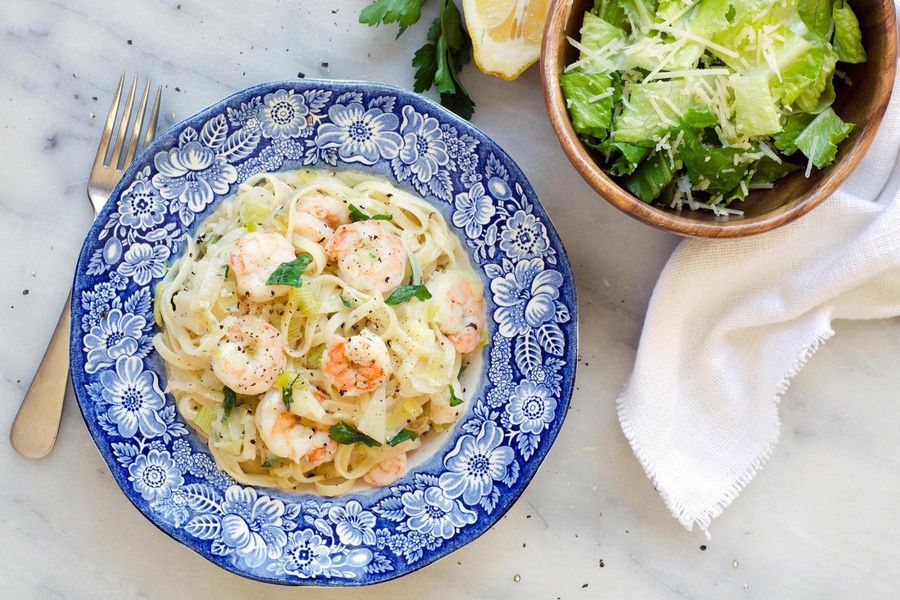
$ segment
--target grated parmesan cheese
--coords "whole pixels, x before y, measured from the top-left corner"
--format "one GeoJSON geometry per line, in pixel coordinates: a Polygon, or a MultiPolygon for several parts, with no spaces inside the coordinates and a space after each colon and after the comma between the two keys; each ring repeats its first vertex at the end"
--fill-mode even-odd
{"type": "Polygon", "coordinates": [[[664,123],[672,127],[676,126],[678,124],[676,122],[666,116],[661,109],[652,96],[647,98],[649,103],[660,119],[664,123]]]}
{"type": "Polygon", "coordinates": [[[687,5],[672,16],[668,18],[661,22],[661,25],[669,26],[679,19],[690,10],[699,3],[699,0],[694,1],[687,4],[687,5]]]}
{"type": "Polygon", "coordinates": [[[614,39],[602,48],[598,50],[591,49],[569,35],[567,37],[568,42],[585,56],[567,66],[564,71],[568,72],[575,68],[581,67],[588,63],[592,65],[595,63],[601,68],[601,72],[611,72],[616,70],[616,66],[609,59],[611,54],[623,46],[625,44],[619,39],[614,39]]]}
{"type": "Polygon", "coordinates": [[[834,74],[847,85],[852,87],[853,83],[849,76],[843,71],[839,69],[835,69],[834,74]]]}
{"type": "Polygon", "coordinates": [[[683,116],[681,111],[668,96],[663,96],[662,99],[672,110],[675,115],[679,118],[683,116]]]}
{"type": "Polygon", "coordinates": [[[651,26],[652,29],[668,33],[678,38],[682,38],[691,40],[731,58],[738,58],[739,54],[732,50],[716,43],[712,41],[696,35],[691,32],[679,29],[663,24],[656,24],[651,26]]]}
{"type": "Polygon", "coordinates": [[[764,141],[760,140],[758,143],[761,153],[774,161],[779,164],[782,164],[782,160],[764,141]]]}
{"type": "Polygon", "coordinates": [[[613,95],[615,90],[611,88],[604,92],[588,98],[588,102],[596,102],[603,99],[613,95]]]}
{"type": "Polygon", "coordinates": [[[678,134],[671,147],[671,151],[673,152],[677,151],[684,138],[684,130],[679,130],[678,134]]]}
{"type": "Polygon", "coordinates": [[[655,80],[688,77],[695,75],[702,76],[730,75],[730,70],[722,68],[710,68],[708,69],[695,69],[661,72],[654,74],[652,73],[644,80],[645,82],[655,80]]]}
{"type": "Polygon", "coordinates": [[[809,179],[813,165],[813,160],[812,158],[815,154],[816,146],[819,139],[814,139],[811,146],[809,154],[808,162],[805,171],[805,177],[809,179]]]}

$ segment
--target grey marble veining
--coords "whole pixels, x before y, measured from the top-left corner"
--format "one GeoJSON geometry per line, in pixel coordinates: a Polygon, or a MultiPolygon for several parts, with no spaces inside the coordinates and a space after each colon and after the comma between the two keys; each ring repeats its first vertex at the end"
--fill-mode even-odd
{"type": "MultiPolygon", "coordinates": [[[[536,70],[508,84],[467,68],[463,77],[478,105],[474,121],[510,152],[527,174],[567,244],[580,293],[582,358],[569,421],[537,477],[514,508],[483,538],[438,563],[398,581],[351,593],[352,597],[507,598],[896,598],[900,569],[900,402],[900,322],[838,323],[838,335],[808,364],[781,403],[783,437],[770,463],[712,529],[712,541],[685,531],[670,517],[630,451],[615,419],[615,397],[629,374],[645,308],[657,274],[677,240],[624,217],[591,192],[561,154],[545,117],[536,70]]],[[[262,81],[296,76],[371,79],[411,88],[410,58],[425,33],[421,24],[395,42],[393,29],[369,29],[355,22],[364,0],[317,2],[302,0],[5,0],[0,3],[0,271],[0,428],[6,433],[45,346],[70,283],[74,260],[92,215],[83,189],[117,74],[124,70],[164,83],[163,127],[236,90],[262,81]]],[[[165,536],[135,511],[117,488],[89,438],[70,391],[56,451],[40,463],[22,460],[4,442],[0,453],[0,597],[21,599],[70,598],[346,598],[347,591],[286,589],[251,582],[222,571],[165,536]]]]}

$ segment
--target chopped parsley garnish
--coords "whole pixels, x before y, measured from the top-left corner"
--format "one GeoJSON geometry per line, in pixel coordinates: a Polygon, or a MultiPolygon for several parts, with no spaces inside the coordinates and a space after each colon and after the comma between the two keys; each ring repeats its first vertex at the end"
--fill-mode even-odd
{"type": "Polygon", "coordinates": [[[222,421],[224,421],[230,414],[236,403],[236,394],[229,386],[223,386],[223,392],[224,396],[223,403],[223,414],[222,421]]]}
{"type": "MultiPolygon", "coordinates": [[[[414,91],[421,93],[434,86],[440,94],[441,104],[467,119],[471,118],[475,105],[459,78],[460,71],[471,59],[471,40],[462,23],[462,18],[454,0],[439,0],[439,14],[429,28],[424,45],[416,51],[411,63],[415,70],[414,91]]],[[[375,0],[360,13],[359,21],[370,26],[397,23],[399,27],[398,37],[410,26],[419,21],[422,7],[427,0],[375,0]]]]}
{"type": "Polygon", "coordinates": [[[282,400],[286,408],[289,410],[293,401],[293,388],[296,381],[300,378],[300,374],[297,374],[289,384],[282,388],[282,400]]]}
{"type": "Polygon", "coordinates": [[[450,395],[450,399],[449,406],[454,407],[459,405],[463,403],[463,399],[456,396],[454,389],[452,384],[449,384],[448,387],[450,395]]]}
{"type": "Polygon", "coordinates": [[[415,432],[411,431],[407,429],[403,429],[388,441],[388,445],[392,447],[396,446],[406,441],[415,440],[419,435],[415,432]]]}
{"type": "Polygon", "coordinates": [[[301,276],[305,271],[313,258],[308,254],[302,254],[295,259],[289,262],[281,263],[266,281],[266,285],[286,285],[294,287],[301,287],[301,276]]]}
{"type": "Polygon", "coordinates": [[[355,305],[351,303],[344,295],[340,295],[341,303],[342,301],[343,306],[349,309],[353,309],[355,305]]]}
{"type": "Polygon", "coordinates": [[[370,447],[377,447],[382,445],[380,442],[360,432],[356,428],[344,423],[337,423],[330,428],[329,437],[340,444],[348,445],[355,443],[362,443],[370,447]]]}
{"type": "Polygon", "coordinates": [[[368,215],[356,206],[352,204],[349,204],[349,213],[351,222],[357,222],[371,220],[382,220],[389,221],[393,219],[393,215],[385,214],[368,215]]]}
{"type": "Polygon", "coordinates": [[[224,278],[228,279],[227,278],[230,272],[230,266],[229,264],[225,264],[224,271],[224,278]]]}
{"type": "Polygon", "coordinates": [[[401,285],[392,292],[384,302],[389,305],[397,305],[409,301],[414,297],[422,302],[432,298],[431,294],[424,284],[409,284],[407,285],[401,285]]]}

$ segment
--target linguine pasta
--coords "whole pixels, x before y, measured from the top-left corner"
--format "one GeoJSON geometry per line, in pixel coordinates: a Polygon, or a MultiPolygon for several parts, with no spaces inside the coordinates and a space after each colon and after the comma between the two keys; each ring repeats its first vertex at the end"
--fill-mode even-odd
{"type": "MultiPolygon", "coordinates": [[[[468,284],[472,298],[462,298],[484,311],[482,286],[459,242],[441,214],[427,202],[380,179],[349,172],[304,170],[259,174],[247,180],[201,224],[194,239],[188,239],[185,251],[157,286],[154,312],[161,331],[154,337],[154,347],[166,363],[169,391],[183,417],[207,442],[218,465],[239,483],[296,490],[312,486],[320,494],[332,496],[348,492],[360,478],[381,486],[378,468],[420,447],[423,435],[450,427],[464,410],[459,376],[468,359],[442,322],[444,308],[458,301],[459,289],[439,290],[436,277],[452,274],[468,284]],[[328,432],[327,460],[321,461],[322,453],[291,457],[277,455],[261,436],[257,412],[265,394],[236,394],[213,372],[214,357],[221,352],[228,319],[248,315],[259,317],[277,330],[284,366],[268,387],[283,398],[280,426],[288,423],[298,431],[328,432]],[[325,241],[297,233],[302,216],[298,201],[312,193],[339,199],[357,219],[371,217],[402,241],[405,257],[403,289],[426,290],[395,303],[398,289],[392,294],[353,286],[341,273],[325,241]],[[241,293],[230,258],[238,241],[252,232],[270,232],[285,235],[298,257],[309,256],[298,286],[292,286],[286,294],[259,302],[241,293]],[[323,368],[331,340],[352,338],[363,333],[379,337],[387,349],[389,373],[375,389],[346,393],[323,368]]],[[[482,319],[479,336],[485,335],[482,319]]]]}

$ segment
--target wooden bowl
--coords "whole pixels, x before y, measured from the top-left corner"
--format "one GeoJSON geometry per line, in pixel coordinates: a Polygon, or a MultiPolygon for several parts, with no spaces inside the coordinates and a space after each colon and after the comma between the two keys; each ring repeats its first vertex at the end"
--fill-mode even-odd
{"type": "Polygon", "coordinates": [[[835,163],[822,170],[814,169],[809,179],[800,171],[778,181],[772,190],[753,190],[744,201],[735,205],[744,211],[744,216],[718,217],[708,211],[675,210],[645,203],[628,192],[602,170],[602,157],[581,143],[572,127],[558,79],[565,66],[577,59],[577,50],[568,43],[567,36],[578,39],[584,13],[592,7],[594,0],[552,0],[544,32],[541,60],[541,70],[544,98],[551,122],[564,152],[585,180],[611,204],[633,217],[657,228],[688,236],[722,238],[739,237],[768,231],[804,215],[830,196],[854,169],[871,143],[889,101],[895,74],[897,55],[897,30],[893,0],[853,0],[851,5],[859,20],[868,57],[865,63],[853,65],[839,63],[839,68],[847,73],[854,85],[848,86],[836,77],[836,100],[833,108],[841,118],[856,125],[850,136],[840,144],[835,163]]]}

